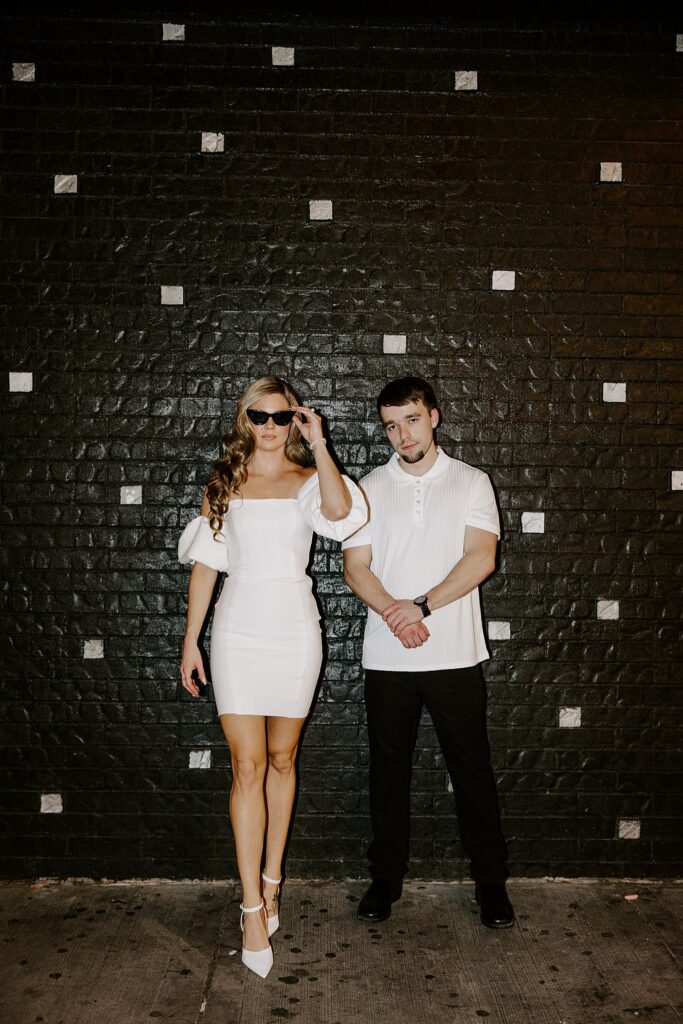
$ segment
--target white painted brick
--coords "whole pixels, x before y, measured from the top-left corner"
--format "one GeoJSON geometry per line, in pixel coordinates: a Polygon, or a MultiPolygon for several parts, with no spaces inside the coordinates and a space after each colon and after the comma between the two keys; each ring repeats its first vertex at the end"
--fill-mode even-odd
{"type": "Polygon", "coordinates": [[[273,66],[293,66],[295,62],[295,49],[292,47],[278,47],[274,46],[272,49],[272,62],[273,66]]]}
{"type": "Polygon", "coordinates": [[[13,63],[12,68],[12,73],[13,81],[20,82],[35,82],[35,63],[13,63]]]}
{"type": "Polygon", "coordinates": [[[104,658],[104,639],[91,639],[84,641],[83,656],[84,659],[100,659],[104,658]]]}
{"type": "Polygon", "coordinates": [[[618,819],[618,838],[636,840],[640,838],[641,824],[639,819],[618,819]]]}
{"type": "Polygon", "coordinates": [[[515,271],[507,270],[497,270],[492,272],[491,286],[492,290],[515,290],[515,271]]]}
{"type": "Polygon", "coordinates": [[[142,485],[123,485],[120,489],[120,503],[125,505],[142,504],[142,485]]]}
{"type": "Polygon", "coordinates": [[[619,619],[619,600],[597,600],[597,619],[614,620],[619,619]]]}
{"type": "Polygon", "coordinates": [[[9,392],[29,392],[33,390],[33,376],[32,372],[9,372],[9,392]]]}
{"type": "Polygon", "coordinates": [[[603,402],[620,403],[626,402],[626,382],[603,382],[602,394],[603,402]]]}
{"type": "Polygon", "coordinates": [[[407,340],[406,335],[393,335],[385,334],[383,337],[383,350],[384,354],[402,354],[406,352],[407,340]]]}
{"type": "Polygon", "coordinates": [[[224,152],[224,133],[202,132],[201,141],[201,151],[211,153],[224,152]]]}
{"type": "Polygon", "coordinates": [[[194,769],[207,769],[211,767],[211,749],[206,750],[190,751],[189,758],[189,768],[194,769]]]}
{"type": "Polygon", "coordinates": [[[560,728],[579,728],[581,725],[581,707],[561,707],[559,710],[559,719],[558,723],[560,728]]]}
{"type": "Polygon", "coordinates": [[[163,35],[163,41],[185,41],[185,24],[163,23],[162,31],[163,35]]]}
{"type": "Polygon", "coordinates": [[[71,175],[54,175],[54,194],[73,194],[77,193],[78,183],[78,179],[77,175],[69,174],[71,175]]]}
{"type": "Polygon", "coordinates": [[[333,204],[331,200],[311,200],[309,203],[309,220],[333,220],[333,204]]]}
{"type": "Polygon", "coordinates": [[[545,533],[545,513],[536,511],[522,513],[521,521],[522,533],[545,533]]]}
{"type": "Polygon", "coordinates": [[[683,490],[683,470],[673,470],[671,476],[671,482],[672,490],[683,490]]]}
{"type": "Polygon", "coordinates": [[[166,305],[184,305],[184,286],[161,286],[161,304],[166,305]]]}
{"type": "Polygon", "coordinates": [[[683,33],[676,35],[676,52],[683,52],[683,33]]]}
{"type": "Polygon", "coordinates": [[[473,71],[460,70],[455,72],[454,77],[454,85],[456,91],[470,91],[478,89],[478,71],[473,71]]]}
{"type": "Polygon", "coordinates": [[[622,162],[600,162],[600,180],[604,182],[622,182],[622,162]]]}
{"type": "Polygon", "coordinates": [[[63,809],[62,795],[59,793],[43,793],[41,796],[41,800],[40,809],[41,813],[61,813],[63,809]]]}
{"type": "Polygon", "coordinates": [[[488,626],[488,639],[495,641],[500,641],[509,640],[511,637],[510,621],[489,621],[488,626]]]}

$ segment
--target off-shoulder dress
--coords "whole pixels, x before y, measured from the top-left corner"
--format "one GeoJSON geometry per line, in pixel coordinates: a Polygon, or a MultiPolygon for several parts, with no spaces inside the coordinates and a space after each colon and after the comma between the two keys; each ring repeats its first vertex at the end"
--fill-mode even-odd
{"type": "Polygon", "coordinates": [[[322,653],[320,617],[307,570],[313,533],[342,541],[366,523],[369,514],[363,493],[347,476],[343,477],[352,499],[352,508],[344,520],[330,521],[322,515],[319,482],[317,472],[302,485],[295,498],[231,499],[220,533],[215,539],[207,518],[200,515],[188,523],[178,541],[179,562],[197,561],[228,575],[214,610],[210,651],[211,679],[218,714],[260,715],[299,718],[307,716],[320,672],[322,653]]]}

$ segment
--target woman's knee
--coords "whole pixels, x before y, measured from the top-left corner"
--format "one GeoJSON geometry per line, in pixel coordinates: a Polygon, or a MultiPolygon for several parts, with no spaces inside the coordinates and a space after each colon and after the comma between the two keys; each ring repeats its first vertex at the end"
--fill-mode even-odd
{"type": "Polygon", "coordinates": [[[295,770],[297,746],[293,748],[282,750],[269,750],[268,755],[268,761],[269,765],[272,769],[280,774],[287,775],[291,773],[295,770]]]}
{"type": "Polygon", "coordinates": [[[264,780],[266,764],[264,759],[258,756],[246,754],[232,755],[232,765],[233,781],[242,787],[251,787],[262,786],[264,780]]]}

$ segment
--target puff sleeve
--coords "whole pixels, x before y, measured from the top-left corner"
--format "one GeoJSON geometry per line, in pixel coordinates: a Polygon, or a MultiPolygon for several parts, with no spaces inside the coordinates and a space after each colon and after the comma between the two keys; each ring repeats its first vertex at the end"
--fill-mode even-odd
{"type": "Polygon", "coordinates": [[[220,572],[228,572],[228,561],[227,542],[225,534],[225,521],[222,530],[215,540],[208,518],[200,515],[189,522],[183,531],[178,542],[178,558],[180,563],[186,563],[192,561],[197,561],[220,572]]]}
{"type": "Polygon", "coordinates": [[[342,477],[352,499],[352,508],[344,519],[333,521],[326,519],[321,512],[321,497],[318,477],[316,472],[303,486],[297,496],[299,507],[304,517],[316,533],[322,536],[341,541],[359,529],[368,520],[368,510],[365,498],[359,487],[346,475],[342,477]]]}

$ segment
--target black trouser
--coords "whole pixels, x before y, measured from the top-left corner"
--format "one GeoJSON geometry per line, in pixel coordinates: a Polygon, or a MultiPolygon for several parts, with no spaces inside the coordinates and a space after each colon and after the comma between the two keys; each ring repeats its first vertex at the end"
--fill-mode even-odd
{"type": "Polygon", "coordinates": [[[366,670],[365,685],[370,757],[370,808],[373,836],[368,852],[371,877],[399,883],[407,871],[409,851],[410,785],[413,753],[423,702],[431,716],[452,783],[461,842],[470,860],[470,876],[479,883],[501,883],[508,877],[506,844],[501,829],[500,816],[486,728],[486,691],[480,668],[476,665],[468,668],[417,672],[366,670]]]}

